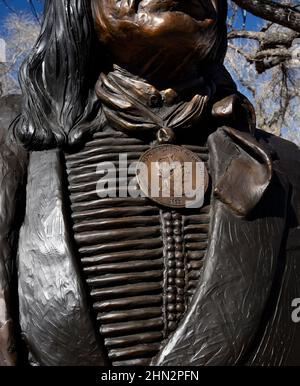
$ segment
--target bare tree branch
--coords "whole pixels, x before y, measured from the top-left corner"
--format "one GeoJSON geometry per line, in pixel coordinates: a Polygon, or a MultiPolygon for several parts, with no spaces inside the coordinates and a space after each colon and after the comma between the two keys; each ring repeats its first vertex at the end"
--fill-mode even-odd
{"type": "Polygon", "coordinates": [[[269,0],[233,0],[237,5],[246,10],[250,12],[254,15],[286,27],[300,33],[300,12],[295,7],[269,0]]]}

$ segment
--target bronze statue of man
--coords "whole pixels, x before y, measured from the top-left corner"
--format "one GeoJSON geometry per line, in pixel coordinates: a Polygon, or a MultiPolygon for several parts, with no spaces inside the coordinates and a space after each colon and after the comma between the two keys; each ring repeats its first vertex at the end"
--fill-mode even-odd
{"type": "MultiPolygon", "coordinates": [[[[300,204],[299,150],[296,145],[256,129],[255,112],[248,99],[238,92],[223,63],[227,45],[226,30],[227,5],[225,0],[48,0],[40,36],[31,54],[22,66],[20,80],[23,94],[21,113],[1,138],[0,242],[0,365],[63,365],[289,365],[300,364],[300,327],[292,316],[296,299],[300,297],[300,204]],[[187,207],[178,199],[157,200],[147,189],[144,195],[128,195],[129,164],[152,159],[157,163],[162,160],[201,161],[204,173],[203,188],[205,193],[199,206],[187,207]]],[[[142,185],[140,174],[131,178],[134,192],[142,185]]],[[[175,180],[178,171],[175,167],[172,173],[175,180]]],[[[159,177],[165,169],[158,169],[159,177]]]]}

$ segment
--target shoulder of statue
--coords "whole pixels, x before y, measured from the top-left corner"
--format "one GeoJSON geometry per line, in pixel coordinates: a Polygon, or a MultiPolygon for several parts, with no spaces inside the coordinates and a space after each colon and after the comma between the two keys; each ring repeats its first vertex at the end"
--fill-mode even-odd
{"type": "Polygon", "coordinates": [[[1,147],[0,157],[2,168],[10,167],[14,167],[18,169],[24,168],[24,160],[27,159],[27,151],[23,147],[17,140],[14,135],[14,131],[19,122],[21,116],[22,104],[22,95],[18,94],[12,94],[0,98],[0,149],[1,147]],[[19,167],[16,166],[20,163],[19,167]]]}
{"type": "Polygon", "coordinates": [[[300,220],[300,148],[295,143],[261,130],[257,130],[256,135],[258,141],[265,144],[271,151],[273,160],[274,168],[281,176],[279,177],[287,179],[290,188],[288,208],[289,212],[288,221],[289,235],[287,243],[287,249],[295,249],[300,250],[300,226],[299,228],[300,220]]]}
{"type": "Polygon", "coordinates": [[[0,296],[1,300],[0,305],[0,366],[10,366],[16,364],[17,358],[15,343],[16,327],[13,317],[16,313],[16,309],[17,305],[14,301],[16,298],[15,288],[11,287],[11,283],[13,279],[16,262],[17,246],[20,227],[24,217],[25,206],[26,178],[26,167],[16,155],[5,143],[1,142],[0,147],[0,296]]]}
{"type": "MultiPolygon", "coordinates": [[[[294,143],[290,141],[278,136],[267,132],[262,130],[257,129],[255,134],[256,138],[260,143],[268,148],[271,153],[272,157],[278,168],[281,172],[285,174],[292,184],[296,183],[296,179],[300,184],[300,151],[300,147],[294,143]]],[[[300,190],[300,185],[299,183],[299,188],[300,190]]]]}
{"type": "Polygon", "coordinates": [[[15,312],[15,305],[13,303],[14,296],[10,291],[10,285],[13,275],[15,263],[17,242],[20,225],[23,220],[23,211],[25,208],[25,197],[27,164],[28,154],[23,147],[14,140],[13,136],[11,123],[16,119],[19,113],[20,103],[20,96],[10,96],[0,99],[0,296],[2,300],[0,303],[0,365],[12,365],[16,363],[16,353],[14,339],[14,323],[12,316],[15,312]]]}
{"type": "MultiPolygon", "coordinates": [[[[27,157],[27,152],[14,136],[14,129],[18,123],[21,113],[22,99],[22,95],[16,94],[8,95],[0,98],[0,155],[1,169],[0,171],[1,175],[8,172],[8,170],[13,168],[15,172],[24,171],[27,157]]],[[[0,183],[2,184],[5,182],[1,178],[0,183]]]]}
{"type": "MultiPolygon", "coordinates": [[[[14,141],[11,137],[11,133],[9,131],[4,134],[2,132],[2,137],[0,140],[0,191],[1,201],[0,206],[2,206],[2,200],[4,199],[4,195],[8,199],[14,199],[14,192],[19,190],[20,185],[25,185],[29,155],[29,152],[24,149],[22,145],[14,141]]],[[[0,220],[0,224],[1,222],[4,218],[0,220]]],[[[8,213],[5,212],[7,217],[8,213]]],[[[6,199],[5,201],[7,206],[6,199]]],[[[0,227],[1,230],[1,224],[0,227]]]]}

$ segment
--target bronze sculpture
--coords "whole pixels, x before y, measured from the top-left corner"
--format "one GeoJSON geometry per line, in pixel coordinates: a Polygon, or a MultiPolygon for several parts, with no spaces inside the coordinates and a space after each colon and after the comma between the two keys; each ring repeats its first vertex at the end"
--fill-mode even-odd
{"type": "MultiPolygon", "coordinates": [[[[299,150],[295,145],[255,129],[255,112],[248,100],[238,92],[223,64],[226,47],[226,0],[142,0],[49,0],[46,4],[44,24],[37,44],[21,71],[23,95],[22,112],[1,141],[1,182],[0,331],[0,364],[7,365],[29,363],[33,365],[218,365],[251,364],[266,365],[299,364],[300,329],[291,319],[291,302],[299,296],[299,150]],[[100,197],[97,188],[99,162],[109,162],[121,173],[120,154],[135,162],[160,141],[183,147],[194,153],[204,161],[211,177],[201,209],[176,209],[158,204],[149,197],[100,197]]],[[[120,183],[117,193],[124,189],[120,183]]]]}

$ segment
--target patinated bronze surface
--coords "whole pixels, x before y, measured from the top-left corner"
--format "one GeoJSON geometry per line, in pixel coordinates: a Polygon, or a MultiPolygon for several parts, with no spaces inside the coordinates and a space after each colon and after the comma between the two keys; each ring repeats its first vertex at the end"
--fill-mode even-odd
{"type": "Polygon", "coordinates": [[[226,33],[227,4],[225,0],[121,0],[48,0],[46,4],[43,28],[35,49],[23,65],[20,76],[23,93],[22,109],[17,97],[1,102],[0,205],[0,365],[175,365],[300,365],[300,326],[292,320],[292,300],[300,297],[300,190],[300,152],[296,145],[256,129],[255,110],[247,98],[240,94],[223,64],[227,44],[226,33]],[[162,185],[164,172],[159,161],[179,161],[179,169],[171,169],[174,182],[184,161],[203,161],[203,202],[197,207],[186,207],[184,199],[177,202],[173,196],[164,200],[151,196],[133,165],[144,160],[153,160],[162,185]],[[128,195],[129,184],[134,194],[142,187],[145,195],[128,195]]]}

